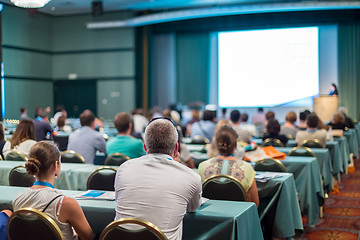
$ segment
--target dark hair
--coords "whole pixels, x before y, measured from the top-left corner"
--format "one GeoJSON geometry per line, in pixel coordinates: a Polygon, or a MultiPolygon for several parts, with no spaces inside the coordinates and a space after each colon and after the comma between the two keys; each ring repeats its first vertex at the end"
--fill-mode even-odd
{"type": "Polygon", "coordinates": [[[29,156],[29,158],[25,165],[27,172],[31,175],[41,175],[46,174],[46,173],[51,166],[53,164],[60,159],[60,152],[57,146],[53,143],[49,141],[41,141],[37,143],[30,149],[29,156]]]}
{"type": "Polygon", "coordinates": [[[4,142],[5,140],[5,134],[3,125],[0,121],[0,142],[4,142]]]}
{"type": "Polygon", "coordinates": [[[217,132],[215,136],[216,145],[218,150],[221,155],[228,156],[232,154],[233,154],[234,150],[236,149],[238,136],[236,132],[232,127],[225,125],[224,124],[217,132]]]}
{"type": "Polygon", "coordinates": [[[319,119],[317,115],[315,114],[317,113],[312,113],[308,114],[308,115],[306,119],[307,125],[307,126],[311,128],[317,128],[319,121],[319,119]]]}
{"type": "Polygon", "coordinates": [[[14,133],[10,140],[11,148],[12,149],[16,146],[17,146],[23,142],[30,139],[35,140],[34,125],[32,121],[30,120],[25,119],[21,120],[14,133]]]}
{"type": "Polygon", "coordinates": [[[115,128],[117,129],[118,133],[123,133],[127,132],[130,127],[130,123],[132,122],[132,118],[129,113],[124,112],[120,112],[122,113],[119,113],[115,116],[114,121],[115,128]]]}
{"type": "Polygon", "coordinates": [[[264,111],[262,107],[260,107],[259,109],[258,107],[258,112],[263,112],[264,111]]]}
{"type": "Polygon", "coordinates": [[[27,110],[26,109],[25,107],[21,107],[20,109],[21,113],[23,113],[27,110]]]}
{"type": "Polygon", "coordinates": [[[296,122],[297,118],[297,116],[295,112],[289,112],[286,116],[286,121],[287,121],[293,124],[296,122]]]}
{"type": "Polygon", "coordinates": [[[95,115],[89,110],[84,110],[80,115],[80,120],[81,126],[91,126],[91,125],[95,120],[95,115]]]}
{"type": "Polygon", "coordinates": [[[337,87],[335,83],[330,84],[333,86],[336,91],[337,89],[337,87]]]}
{"type": "Polygon", "coordinates": [[[267,119],[268,121],[275,118],[275,113],[271,111],[268,111],[265,116],[266,117],[266,121],[267,119]]]}
{"type": "Polygon", "coordinates": [[[203,113],[203,120],[206,121],[213,121],[216,116],[216,112],[215,111],[205,110],[203,113]]]}
{"type": "Polygon", "coordinates": [[[235,123],[239,121],[241,115],[239,111],[237,110],[233,110],[230,115],[230,118],[231,122],[235,123]]]}
{"type": "Polygon", "coordinates": [[[61,128],[65,126],[66,118],[63,116],[61,116],[58,118],[57,125],[60,129],[61,128]]]}
{"type": "Polygon", "coordinates": [[[243,122],[247,122],[248,120],[248,114],[247,113],[243,113],[242,115],[241,113],[241,121],[243,122]]]}
{"type": "Polygon", "coordinates": [[[279,122],[275,119],[270,119],[268,122],[267,126],[266,127],[268,133],[270,134],[272,133],[279,134],[280,130],[280,126],[279,122]]]}
{"type": "Polygon", "coordinates": [[[60,112],[64,110],[64,106],[62,105],[57,105],[56,108],[56,112],[60,112]]]}

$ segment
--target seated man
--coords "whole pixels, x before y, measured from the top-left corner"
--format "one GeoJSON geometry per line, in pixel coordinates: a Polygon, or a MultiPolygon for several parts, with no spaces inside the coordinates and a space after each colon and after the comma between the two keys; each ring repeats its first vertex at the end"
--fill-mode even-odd
{"type": "Polygon", "coordinates": [[[306,130],[300,131],[297,132],[295,142],[296,140],[297,145],[300,146],[307,140],[313,140],[317,139],[324,149],[326,146],[327,133],[325,129],[322,129],[318,130],[317,128],[319,121],[318,117],[315,113],[311,113],[307,116],[306,120],[306,124],[307,126],[306,130]]]}
{"type": "Polygon", "coordinates": [[[135,138],[130,135],[132,128],[132,122],[130,114],[126,113],[127,112],[123,112],[117,114],[114,119],[114,123],[116,128],[118,132],[118,136],[109,140],[106,144],[106,151],[108,155],[116,153],[121,153],[127,156],[131,159],[140,157],[146,154],[144,150],[142,140],[135,138]]]}
{"type": "Polygon", "coordinates": [[[235,130],[238,136],[238,140],[243,141],[241,142],[251,143],[252,139],[252,133],[249,131],[245,129],[241,128],[240,123],[240,112],[237,110],[233,110],[230,115],[230,118],[233,129],[235,130]]]}
{"type": "Polygon", "coordinates": [[[256,126],[253,124],[248,123],[248,114],[246,113],[242,113],[241,115],[241,119],[240,128],[244,129],[248,131],[254,136],[257,134],[256,126]]]}
{"type": "Polygon", "coordinates": [[[47,113],[42,111],[43,112],[40,112],[38,117],[32,120],[35,128],[35,137],[36,141],[39,141],[46,140],[47,135],[53,135],[51,134],[57,135],[53,130],[49,123],[48,116],[48,114],[47,113]]]}
{"type": "Polygon", "coordinates": [[[196,210],[201,204],[201,196],[202,188],[200,176],[187,167],[173,160],[178,157],[178,152],[177,131],[172,122],[166,119],[156,119],[149,123],[145,130],[144,145],[147,155],[126,162],[119,167],[115,180],[116,214],[116,220],[121,218],[132,217],[139,218],[150,222],[156,225],[166,236],[170,240],[180,240],[182,237],[182,221],[186,211],[191,212],[196,210]]]}
{"type": "Polygon", "coordinates": [[[203,114],[203,120],[196,122],[193,123],[191,129],[191,137],[200,136],[204,138],[206,138],[210,141],[212,140],[215,130],[216,125],[215,120],[216,122],[216,112],[208,110],[205,110],[203,114]]]}
{"type": "Polygon", "coordinates": [[[291,139],[294,139],[298,130],[295,125],[296,119],[297,121],[297,116],[295,112],[289,112],[286,116],[286,121],[282,127],[281,125],[281,129],[280,134],[286,135],[287,136],[291,136],[291,139]]]}
{"type": "Polygon", "coordinates": [[[85,110],[80,116],[80,122],[82,127],[71,134],[70,134],[68,143],[67,150],[73,150],[78,153],[84,157],[86,163],[93,164],[95,156],[97,150],[101,152],[105,152],[106,150],[105,144],[106,144],[105,140],[101,133],[95,131],[95,117],[93,113],[89,110],[85,110]]]}

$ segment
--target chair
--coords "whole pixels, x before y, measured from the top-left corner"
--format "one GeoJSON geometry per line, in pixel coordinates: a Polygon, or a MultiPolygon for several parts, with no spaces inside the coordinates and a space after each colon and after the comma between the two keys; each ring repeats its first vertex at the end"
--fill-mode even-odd
{"type": "Polygon", "coordinates": [[[287,154],[290,156],[301,156],[316,157],[315,153],[309,148],[307,147],[299,146],[301,147],[296,147],[292,148],[292,150],[287,154]]]}
{"type": "Polygon", "coordinates": [[[210,143],[208,139],[200,136],[195,136],[191,139],[190,144],[196,144],[203,145],[208,144],[210,143]]]}
{"type": "Polygon", "coordinates": [[[314,139],[316,140],[305,140],[301,146],[311,148],[323,148],[318,139],[314,139]]]}
{"type": "Polygon", "coordinates": [[[283,143],[278,139],[272,138],[268,138],[264,140],[262,144],[262,146],[269,146],[280,147],[284,147],[283,143]]]}
{"type": "Polygon", "coordinates": [[[287,170],[286,168],[281,161],[276,159],[270,158],[267,158],[260,160],[255,163],[255,168],[254,166],[255,171],[262,171],[279,172],[287,172],[287,170]]]}
{"type": "Polygon", "coordinates": [[[17,151],[12,151],[5,156],[5,160],[10,161],[27,161],[27,157],[23,154],[17,151]]]}
{"type": "Polygon", "coordinates": [[[61,152],[61,162],[64,163],[85,163],[84,157],[72,150],[68,150],[66,151],[61,152]]]}
{"type": "Polygon", "coordinates": [[[58,147],[60,151],[66,151],[68,143],[69,136],[53,136],[53,140],[54,142],[58,147]]]}
{"type": "Polygon", "coordinates": [[[99,190],[114,191],[114,186],[115,178],[117,171],[115,168],[109,167],[101,167],[97,169],[88,177],[87,184],[87,190],[91,189],[94,190],[99,190]]]}
{"type": "Polygon", "coordinates": [[[245,190],[237,179],[231,176],[227,175],[213,175],[204,182],[202,186],[203,193],[202,194],[203,197],[216,200],[241,201],[247,201],[247,194],[245,190]]]}
{"type": "Polygon", "coordinates": [[[119,166],[125,162],[126,161],[130,159],[129,157],[123,154],[119,153],[115,153],[108,156],[107,157],[104,162],[104,165],[108,165],[119,166]]]}
{"type": "Polygon", "coordinates": [[[20,165],[15,167],[10,171],[9,176],[9,185],[12,186],[29,187],[33,185],[35,181],[35,177],[32,175],[28,174],[26,170],[24,165],[20,165]]]}
{"type": "Polygon", "coordinates": [[[53,219],[46,215],[46,214],[34,209],[30,208],[22,208],[12,214],[8,221],[8,233],[9,239],[14,240],[35,240],[42,239],[63,240],[64,238],[62,233],[60,229],[53,219]]]}
{"type": "Polygon", "coordinates": [[[140,219],[132,218],[122,218],[122,219],[114,221],[107,226],[103,231],[100,236],[99,240],[115,240],[119,239],[134,240],[167,240],[167,238],[158,227],[151,223],[140,219]],[[125,228],[121,225],[128,224],[136,225],[141,228],[137,230],[133,230],[125,228]]]}

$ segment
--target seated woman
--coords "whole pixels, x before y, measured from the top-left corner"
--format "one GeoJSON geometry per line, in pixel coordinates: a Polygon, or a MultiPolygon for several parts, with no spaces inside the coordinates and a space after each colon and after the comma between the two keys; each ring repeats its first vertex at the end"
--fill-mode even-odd
{"type": "Polygon", "coordinates": [[[229,126],[226,125],[221,127],[215,135],[216,139],[217,148],[220,154],[216,157],[200,163],[198,172],[201,177],[202,183],[211,176],[220,174],[232,176],[238,180],[243,187],[247,193],[247,197],[249,201],[254,202],[258,207],[259,203],[259,198],[256,184],[255,179],[255,172],[250,164],[242,160],[237,159],[234,155],[235,150],[237,145],[237,139],[238,137],[235,131],[229,126]]]}
{"type": "Polygon", "coordinates": [[[338,112],[334,113],[332,120],[326,125],[331,126],[332,129],[343,130],[345,131],[346,127],[347,127],[345,123],[345,117],[342,112],[338,112]]]}
{"type": "Polygon", "coordinates": [[[59,190],[54,188],[54,181],[59,175],[61,170],[60,153],[58,149],[53,143],[46,141],[42,141],[35,144],[31,149],[29,155],[29,159],[26,163],[26,170],[31,175],[35,175],[36,181],[33,186],[17,196],[13,203],[14,212],[15,211],[21,208],[28,207],[42,211],[52,218],[60,228],[66,240],[71,239],[76,239],[77,236],[83,240],[88,240],[93,239],[93,233],[86,219],[82,210],[76,200],[72,198],[64,196],[59,190]]]}
{"type": "Polygon", "coordinates": [[[266,125],[267,133],[263,136],[263,140],[267,139],[268,138],[279,139],[284,146],[285,146],[288,140],[288,138],[284,135],[280,135],[280,125],[276,119],[270,119],[268,122],[267,127],[266,125]]]}
{"type": "Polygon", "coordinates": [[[32,146],[36,144],[35,137],[35,133],[33,121],[24,119],[20,121],[19,125],[17,127],[15,132],[11,138],[10,142],[6,142],[3,148],[3,154],[6,159],[7,154],[8,154],[13,151],[17,151],[27,156],[32,146]]]}
{"type": "MultiPolygon", "coordinates": [[[[213,139],[211,140],[211,144],[207,145],[207,154],[210,159],[219,155],[219,152],[217,148],[216,138],[216,134],[221,128],[222,127],[226,125],[227,126],[231,127],[231,122],[228,120],[219,120],[216,126],[213,139]]],[[[237,146],[235,150],[234,151],[234,156],[238,159],[243,159],[245,152],[244,148],[237,146]]]]}

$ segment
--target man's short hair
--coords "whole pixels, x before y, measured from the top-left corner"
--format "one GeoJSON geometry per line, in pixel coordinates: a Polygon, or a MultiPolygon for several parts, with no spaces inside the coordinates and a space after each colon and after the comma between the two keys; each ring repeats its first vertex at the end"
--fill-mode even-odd
{"type": "Polygon", "coordinates": [[[286,116],[286,121],[287,121],[293,124],[296,122],[297,118],[297,116],[295,112],[289,112],[286,116]]]}
{"type": "Polygon", "coordinates": [[[260,107],[259,109],[258,107],[258,112],[263,112],[264,111],[262,107],[260,107]]]}
{"type": "Polygon", "coordinates": [[[95,115],[89,110],[84,110],[80,115],[80,120],[81,126],[91,126],[91,125],[95,120],[95,115]]]}
{"type": "Polygon", "coordinates": [[[203,120],[206,121],[213,121],[214,119],[215,117],[216,119],[216,113],[215,111],[205,110],[203,113],[203,120]]]}
{"type": "Polygon", "coordinates": [[[176,144],[178,140],[178,134],[176,129],[172,122],[166,119],[156,119],[147,126],[145,130],[144,142],[146,147],[147,153],[158,153],[163,154],[172,155],[176,144]]]}
{"type": "Polygon", "coordinates": [[[311,128],[317,128],[319,121],[319,119],[317,115],[315,114],[317,113],[312,113],[308,114],[308,115],[306,119],[307,125],[307,126],[311,128]]]}
{"type": "Polygon", "coordinates": [[[247,122],[248,120],[248,114],[247,113],[243,113],[242,115],[241,113],[241,121],[243,122],[247,122]]]}
{"type": "Polygon", "coordinates": [[[42,111],[39,113],[39,117],[41,117],[43,119],[47,117],[48,117],[48,113],[44,111],[42,111]]]}
{"type": "Polygon", "coordinates": [[[268,111],[265,116],[266,117],[266,121],[267,119],[268,121],[272,119],[275,119],[275,113],[271,111],[268,111]]]}
{"type": "Polygon", "coordinates": [[[21,107],[20,110],[21,113],[23,113],[27,110],[26,109],[25,107],[21,107]]]}
{"type": "Polygon", "coordinates": [[[123,133],[127,132],[130,127],[130,123],[132,122],[131,115],[125,112],[120,112],[122,113],[119,113],[115,116],[114,121],[115,128],[117,129],[118,133],[123,133]]]}
{"type": "Polygon", "coordinates": [[[237,110],[233,110],[230,115],[230,118],[231,122],[236,123],[239,121],[240,117],[241,116],[239,111],[237,110]]]}

